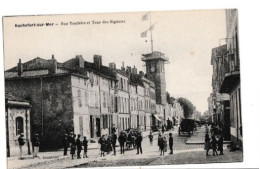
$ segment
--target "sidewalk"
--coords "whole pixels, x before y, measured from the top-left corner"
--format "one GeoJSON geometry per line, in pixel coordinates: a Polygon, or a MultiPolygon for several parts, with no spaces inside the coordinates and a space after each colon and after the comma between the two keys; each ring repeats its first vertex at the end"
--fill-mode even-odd
{"type": "MultiPolygon", "coordinates": [[[[23,160],[19,160],[17,156],[15,157],[8,157],[7,159],[7,163],[8,169],[12,169],[29,168],[33,168],[37,166],[38,165],[54,163],[56,163],[63,160],[70,159],[71,159],[70,153],[68,150],[68,154],[67,156],[63,156],[63,149],[61,149],[61,150],[49,152],[39,152],[38,156],[40,157],[38,158],[33,158],[33,155],[24,155],[25,159],[23,160]]],[[[89,143],[88,148],[88,153],[91,154],[96,154],[93,156],[97,156],[98,158],[98,152],[100,151],[95,151],[100,147],[98,143],[98,140],[95,140],[95,143],[89,143]]],[[[144,138],[148,137],[148,136],[150,133],[150,131],[143,131],[142,133],[144,138]]],[[[158,135],[158,132],[153,132],[153,136],[158,135]]],[[[82,163],[82,160],[78,160],[79,162],[78,161],[79,164],[82,163]]],[[[89,160],[93,159],[91,158],[87,159],[89,160]]],[[[94,160],[97,160],[95,157],[94,160]]]]}
{"type": "MultiPolygon", "coordinates": [[[[19,160],[17,156],[13,157],[8,157],[7,160],[7,165],[8,169],[18,169],[22,168],[31,167],[41,164],[46,164],[60,161],[62,160],[69,159],[71,158],[69,150],[68,150],[67,154],[68,154],[67,156],[63,156],[63,149],[60,149],[62,150],[47,152],[39,152],[38,156],[40,157],[38,158],[33,158],[33,155],[26,155],[22,156],[26,159],[20,160],[19,160]]],[[[88,146],[88,150],[94,150],[99,149],[99,145],[97,141],[94,143],[89,143],[88,146]]]]}
{"type": "MultiPolygon", "coordinates": [[[[203,127],[197,128],[197,130],[190,138],[186,143],[187,144],[204,144],[205,142],[205,135],[206,131],[205,126],[201,126],[203,127]]],[[[222,143],[226,144],[230,144],[230,141],[225,141],[222,143]]]]}

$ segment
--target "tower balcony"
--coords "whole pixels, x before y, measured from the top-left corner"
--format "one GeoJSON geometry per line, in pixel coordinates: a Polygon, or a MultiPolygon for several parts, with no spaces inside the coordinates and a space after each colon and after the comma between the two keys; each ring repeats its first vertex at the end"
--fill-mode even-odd
{"type": "Polygon", "coordinates": [[[229,93],[233,88],[236,85],[240,82],[240,65],[238,49],[236,48],[234,49],[230,49],[224,56],[222,60],[222,63],[220,67],[219,74],[219,92],[222,93],[229,93]]]}
{"type": "Polygon", "coordinates": [[[151,53],[147,54],[143,54],[141,60],[144,61],[155,60],[159,59],[165,61],[169,61],[169,58],[165,56],[166,55],[158,51],[154,51],[151,53]]]}

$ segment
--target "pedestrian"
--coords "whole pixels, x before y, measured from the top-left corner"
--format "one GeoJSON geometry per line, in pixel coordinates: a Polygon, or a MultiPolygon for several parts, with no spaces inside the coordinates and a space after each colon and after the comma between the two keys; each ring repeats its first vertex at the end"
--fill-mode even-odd
{"type": "Polygon", "coordinates": [[[220,152],[219,156],[220,155],[224,155],[223,152],[223,135],[221,135],[218,141],[218,149],[220,152]]]}
{"type": "Polygon", "coordinates": [[[210,132],[209,131],[208,124],[206,124],[206,133],[210,132]]]}
{"type": "Polygon", "coordinates": [[[143,139],[141,133],[138,133],[138,135],[135,142],[136,142],[137,150],[137,154],[139,154],[139,149],[141,154],[142,154],[142,144],[141,144],[143,139]]]}
{"type": "Polygon", "coordinates": [[[116,133],[116,128],[115,124],[113,124],[112,131],[112,133],[116,133]]]}
{"type": "Polygon", "coordinates": [[[69,143],[68,137],[67,134],[65,134],[63,140],[64,154],[65,157],[67,155],[67,151],[69,143]]]}
{"type": "Polygon", "coordinates": [[[20,154],[19,159],[22,160],[23,158],[23,147],[25,143],[24,136],[24,135],[22,132],[18,138],[18,142],[20,151],[20,154]]]}
{"type": "Polygon", "coordinates": [[[115,132],[112,134],[112,142],[111,140],[113,149],[114,152],[114,155],[116,155],[116,146],[117,136],[115,132]]]}
{"type": "Polygon", "coordinates": [[[169,133],[169,137],[170,135],[169,140],[170,153],[168,154],[173,154],[173,140],[172,133],[169,133]]]}
{"type": "Polygon", "coordinates": [[[126,141],[126,136],[125,138],[124,134],[122,130],[119,137],[118,138],[118,142],[119,140],[121,154],[124,154],[125,150],[124,149],[124,145],[126,141]]]}
{"type": "Polygon", "coordinates": [[[107,154],[109,154],[112,150],[112,145],[111,147],[112,143],[112,140],[110,134],[107,138],[107,142],[106,146],[107,154]]]}
{"type": "Polygon", "coordinates": [[[163,137],[164,147],[164,151],[167,152],[167,140],[165,134],[163,137]]]}
{"type": "Polygon", "coordinates": [[[150,142],[150,146],[154,145],[153,144],[153,135],[151,130],[149,137],[150,142]]]}
{"type": "Polygon", "coordinates": [[[80,138],[82,136],[79,134],[78,133],[78,137],[76,141],[77,151],[77,159],[80,159],[81,158],[80,153],[81,155],[82,145],[80,138]]]}
{"type": "Polygon", "coordinates": [[[104,154],[106,150],[106,142],[105,135],[101,135],[103,136],[99,139],[98,143],[100,144],[101,156],[102,158],[102,154],[104,156],[106,155],[104,154]]]}
{"type": "Polygon", "coordinates": [[[210,138],[208,132],[206,132],[205,137],[205,141],[204,150],[206,150],[206,156],[210,156],[208,153],[211,147],[210,140],[210,138]]]}
{"type": "Polygon", "coordinates": [[[34,148],[34,152],[33,157],[38,157],[39,148],[40,144],[40,142],[38,134],[35,134],[35,135],[32,142],[34,148]]]}
{"type": "Polygon", "coordinates": [[[83,158],[88,158],[87,153],[88,145],[88,141],[86,137],[87,136],[84,136],[83,143],[84,153],[83,158]]]}
{"type": "Polygon", "coordinates": [[[162,126],[162,134],[164,134],[165,129],[163,124],[162,126]]]}
{"type": "Polygon", "coordinates": [[[132,131],[130,131],[127,137],[128,145],[128,149],[130,149],[132,145],[132,138],[133,134],[132,136],[132,131]]]}
{"type": "Polygon", "coordinates": [[[69,147],[71,147],[71,143],[72,145],[74,135],[73,132],[70,132],[70,133],[69,137],[68,135],[69,147]]]}
{"type": "Polygon", "coordinates": [[[212,136],[211,145],[213,150],[213,154],[215,157],[215,154],[218,155],[217,148],[217,141],[215,135],[212,136]]]}
{"type": "Polygon", "coordinates": [[[162,136],[161,135],[160,133],[158,139],[158,144],[160,151],[161,155],[160,153],[161,156],[164,155],[164,141],[162,136]]]}
{"type": "Polygon", "coordinates": [[[76,134],[73,134],[73,138],[72,136],[70,144],[71,144],[70,150],[70,153],[72,157],[72,161],[74,158],[76,147],[76,134]]]}

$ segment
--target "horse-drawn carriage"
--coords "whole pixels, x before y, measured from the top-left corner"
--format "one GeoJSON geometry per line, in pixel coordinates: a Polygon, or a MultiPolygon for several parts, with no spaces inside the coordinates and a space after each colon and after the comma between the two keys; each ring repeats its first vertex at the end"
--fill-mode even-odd
{"type": "Polygon", "coordinates": [[[135,141],[135,140],[137,136],[137,134],[141,131],[138,129],[134,129],[130,128],[126,130],[124,130],[125,137],[127,138],[126,145],[126,149],[136,148],[135,141]]]}

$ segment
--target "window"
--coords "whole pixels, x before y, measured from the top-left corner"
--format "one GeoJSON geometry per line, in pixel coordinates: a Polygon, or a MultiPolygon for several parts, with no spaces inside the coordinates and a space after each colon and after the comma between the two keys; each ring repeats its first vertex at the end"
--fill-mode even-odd
{"type": "Polygon", "coordinates": [[[106,94],[107,93],[103,92],[103,107],[106,107],[106,94]]]}
{"type": "Polygon", "coordinates": [[[95,97],[94,104],[93,106],[97,108],[98,106],[99,101],[98,94],[94,92],[93,91],[94,99],[95,97]]]}
{"type": "Polygon", "coordinates": [[[18,135],[22,133],[24,133],[24,127],[23,118],[21,117],[17,117],[16,120],[16,135],[18,135]]]}
{"type": "Polygon", "coordinates": [[[81,91],[80,90],[76,91],[78,92],[78,104],[80,108],[82,106],[81,95],[81,91]]]}
{"type": "Polygon", "coordinates": [[[85,91],[85,106],[88,106],[88,93],[89,92],[85,91]]]}
{"type": "Polygon", "coordinates": [[[108,128],[108,116],[107,115],[103,115],[103,127],[104,129],[108,128]]]}

